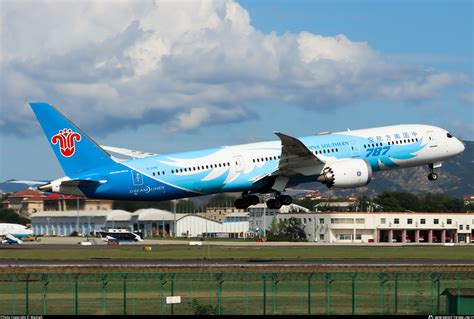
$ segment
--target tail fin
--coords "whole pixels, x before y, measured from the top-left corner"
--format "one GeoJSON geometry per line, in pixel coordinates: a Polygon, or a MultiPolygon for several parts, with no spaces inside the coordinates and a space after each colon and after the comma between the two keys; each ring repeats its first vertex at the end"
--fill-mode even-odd
{"type": "Polygon", "coordinates": [[[86,134],[55,108],[47,103],[30,103],[31,106],[54,152],[66,175],[70,175],[101,166],[114,163],[109,154],[105,151],[86,134]]]}

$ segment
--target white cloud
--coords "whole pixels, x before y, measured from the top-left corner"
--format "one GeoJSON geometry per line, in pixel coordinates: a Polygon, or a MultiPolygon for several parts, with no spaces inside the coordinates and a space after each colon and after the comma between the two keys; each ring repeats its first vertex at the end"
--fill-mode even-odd
{"type": "Polygon", "coordinates": [[[248,12],[238,4],[229,0],[201,1],[12,1],[2,1],[1,20],[2,52],[0,58],[2,76],[0,80],[2,115],[0,130],[27,133],[31,126],[23,124],[33,121],[32,112],[27,112],[26,101],[43,100],[56,104],[79,123],[107,132],[145,123],[160,123],[166,132],[193,131],[203,126],[251,118],[253,112],[250,106],[262,101],[279,101],[308,108],[321,109],[334,106],[345,107],[360,99],[403,100],[413,101],[433,98],[446,87],[469,83],[467,75],[386,63],[383,54],[374,50],[365,42],[352,41],[344,35],[324,36],[307,32],[278,34],[265,34],[253,28],[248,12]]]}

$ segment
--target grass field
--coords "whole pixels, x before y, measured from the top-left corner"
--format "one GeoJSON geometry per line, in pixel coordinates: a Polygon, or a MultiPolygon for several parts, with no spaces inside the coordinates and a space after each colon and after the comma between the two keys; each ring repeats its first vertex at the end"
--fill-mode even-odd
{"type": "Polygon", "coordinates": [[[171,245],[169,246],[153,246],[151,251],[143,251],[141,246],[117,247],[81,247],[81,249],[49,249],[45,248],[39,249],[0,249],[0,259],[69,260],[110,259],[155,259],[168,260],[191,259],[217,259],[240,260],[308,260],[331,259],[430,259],[447,260],[451,259],[474,260],[474,247],[468,246],[445,247],[441,246],[421,247],[416,246],[404,247],[336,247],[332,246],[318,247],[232,247],[210,246],[189,246],[171,245]]]}
{"type": "Polygon", "coordinates": [[[219,308],[221,314],[340,314],[432,314],[444,314],[446,298],[439,294],[446,288],[473,288],[473,273],[459,273],[455,274],[441,273],[430,274],[416,273],[406,274],[362,273],[355,276],[339,273],[315,274],[272,273],[268,274],[245,272],[217,275],[203,273],[175,273],[164,276],[160,273],[142,274],[124,273],[94,273],[81,275],[56,273],[55,274],[17,275],[0,274],[0,309],[12,314],[106,314],[110,315],[129,314],[176,314],[189,315],[196,314],[193,302],[219,308]],[[181,303],[174,305],[174,309],[166,303],[166,296],[181,296],[181,303]]]}

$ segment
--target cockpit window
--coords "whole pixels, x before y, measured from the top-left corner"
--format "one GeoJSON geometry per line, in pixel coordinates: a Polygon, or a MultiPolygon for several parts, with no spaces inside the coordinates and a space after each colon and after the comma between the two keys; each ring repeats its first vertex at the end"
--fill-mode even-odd
{"type": "Polygon", "coordinates": [[[454,137],[449,133],[447,133],[447,137],[450,138],[454,137]]]}

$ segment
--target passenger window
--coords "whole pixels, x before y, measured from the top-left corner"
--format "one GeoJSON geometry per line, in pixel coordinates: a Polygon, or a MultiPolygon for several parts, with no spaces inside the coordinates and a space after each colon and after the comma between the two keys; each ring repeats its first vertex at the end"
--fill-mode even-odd
{"type": "Polygon", "coordinates": [[[155,176],[155,172],[151,173],[154,175],[152,176],[155,176]]]}

